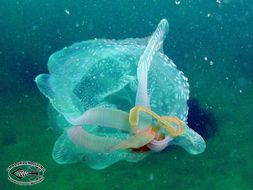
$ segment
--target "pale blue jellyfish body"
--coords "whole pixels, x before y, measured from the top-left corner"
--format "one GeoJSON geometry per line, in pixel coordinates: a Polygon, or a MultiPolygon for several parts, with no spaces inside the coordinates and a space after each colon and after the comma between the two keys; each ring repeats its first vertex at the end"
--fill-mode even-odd
{"type": "MultiPolygon", "coordinates": [[[[53,158],[57,163],[64,164],[84,162],[92,168],[102,169],[120,160],[126,160],[132,162],[137,162],[146,156],[148,152],[134,151],[134,149],[148,145],[152,152],[154,146],[157,147],[159,143],[164,145],[154,150],[159,151],[170,145],[179,145],[186,149],[189,153],[196,154],[203,152],[205,148],[205,143],[201,136],[188,127],[186,122],[188,112],[187,101],[189,97],[189,86],[186,77],[177,69],[175,65],[163,52],[162,45],[168,31],[168,22],[162,19],[153,35],[149,38],[137,39],[131,38],[123,40],[111,40],[97,39],[76,43],[57,52],[50,56],[48,64],[49,74],[41,74],[36,78],[36,82],[41,92],[49,99],[54,111],[53,119],[58,128],[62,129],[62,135],[57,139],[53,151],[53,158]],[[129,111],[136,106],[143,106],[162,116],[175,116],[180,119],[183,124],[184,130],[183,134],[175,138],[169,137],[165,144],[153,139],[144,132],[136,133],[132,130],[129,120],[129,111]]],[[[150,116],[141,112],[140,121],[140,130],[145,131],[155,120],[150,116]]]]}

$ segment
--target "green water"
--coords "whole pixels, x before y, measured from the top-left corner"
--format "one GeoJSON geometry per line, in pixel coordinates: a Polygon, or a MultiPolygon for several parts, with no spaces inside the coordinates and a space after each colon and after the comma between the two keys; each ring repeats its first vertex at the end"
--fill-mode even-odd
{"type": "Polygon", "coordinates": [[[252,83],[253,77],[253,2],[249,0],[224,0],[219,3],[214,0],[181,0],[179,4],[172,0],[142,0],[130,1],[125,0],[105,1],[36,0],[0,0],[0,65],[0,79],[1,83],[0,92],[0,190],[25,189],[58,189],[62,190],[111,189],[178,189],[221,190],[225,189],[246,190],[253,190],[253,126],[253,87],[252,83]],[[142,37],[150,35],[161,18],[169,19],[170,31],[164,45],[164,51],[185,74],[189,78],[190,90],[190,96],[198,101],[202,109],[211,114],[216,123],[206,137],[207,148],[203,154],[195,156],[189,154],[180,148],[173,148],[167,151],[154,154],[137,163],[119,162],[103,170],[93,170],[82,164],[66,165],[59,165],[54,162],[51,155],[53,146],[58,135],[50,128],[47,112],[47,100],[38,90],[34,82],[34,77],[40,73],[47,73],[47,60],[52,53],[75,42],[96,38],[121,39],[132,37],[142,37]],[[27,187],[19,186],[8,181],[6,168],[13,163],[25,160],[30,160],[40,163],[46,168],[45,179],[42,183],[27,187]]]}

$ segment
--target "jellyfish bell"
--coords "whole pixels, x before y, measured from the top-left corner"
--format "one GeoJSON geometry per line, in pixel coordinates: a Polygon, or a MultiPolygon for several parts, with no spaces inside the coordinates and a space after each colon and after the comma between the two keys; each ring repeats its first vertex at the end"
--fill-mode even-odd
{"type": "Polygon", "coordinates": [[[53,159],[60,164],[66,164],[80,162],[84,162],[93,169],[102,169],[121,160],[136,162],[143,159],[152,152],[160,152],[170,145],[179,145],[192,154],[198,154],[204,151],[205,145],[203,138],[187,126],[186,120],[188,112],[187,101],[189,97],[189,85],[183,73],[177,69],[175,65],[162,51],[163,43],[168,31],[169,26],[167,20],[162,19],[154,33],[148,38],[130,38],[123,40],[116,40],[96,39],[73,44],[51,55],[48,64],[49,74],[40,74],[35,80],[39,89],[49,100],[56,113],[54,119],[58,126],[62,126],[62,133],[55,143],[53,151],[53,159]]]}

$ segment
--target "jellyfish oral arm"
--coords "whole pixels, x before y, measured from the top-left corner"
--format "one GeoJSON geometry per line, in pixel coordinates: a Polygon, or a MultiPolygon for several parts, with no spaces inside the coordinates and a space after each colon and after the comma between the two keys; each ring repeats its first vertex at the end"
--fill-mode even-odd
{"type": "Polygon", "coordinates": [[[135,105],[139,105],[144,106],[150,109],[150,105],[147,90],[148,76],[148,72],[154,56],[157,51],[161,48],[162,48],[162,45],[167,33],[168,33],[169,25],[167,21],[168,20],[162,19],[164,20],[161,20],[157,28],[153,34],[150,38],[148,44],[140,58],[138,63],[137,74],[138,84],[135,105]]]}
{"type": "Polygon", "coordinates": [[[131,130],[130,127],[128,120],[129,114],[126,112],[116,109],[108,108],[104,108],[100,107],[102,108],[94,108],[90,109],[83,113],[80,117],[76,118],[72,118],[68,120],[71,124],[76,126],[81,125],[96,125],[101,126],[118,129],[120,130],[129,132],[131,130]]]}

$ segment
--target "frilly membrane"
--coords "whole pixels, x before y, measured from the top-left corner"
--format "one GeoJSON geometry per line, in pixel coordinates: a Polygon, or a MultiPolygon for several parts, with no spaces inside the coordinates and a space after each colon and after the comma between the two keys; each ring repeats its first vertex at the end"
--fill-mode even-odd
{"type": "Polygon", "coordinates": [[[136,162],[146,157],[152,150],[157,152],[161,151],[169,145],[177,145],[182,147],[191,154],[198,154],[204,151],[205,145],[203,138],[187,126],[187,116],[188,112],[187,101],[189,97],[189,85],[183,73],[177,69],[174,63],[162,52],[163,44],[169,28],[168,21],[163,18],[153,34],[149,38],[137,39],[113,40],[97,39],[76,43],[57,52],[50,56],[48,64],[49,74],[40,74],[35,80],[40,91],[48,98],[53,109],[52,119],[63,132],[54,145],[53,158],[58,164],[66,164],[82,162],[95,169],[102,169],[121,160],[136,162]],[[138,113],[138,121],[133,119],[129,113],[137,106],[143,107],[146,113],[138,113]],[[179,131],[178,122],[172,122],[175,116],[183,128],[179,135],[173,135],[173,131],[179,131]],[[131,121],[135,121],[137,129],[133,127],[131,121]],[[164,137],[158,137],[161,133],[164,137]],[[142,151],[145,146],[146,150],[142,151]]]}

